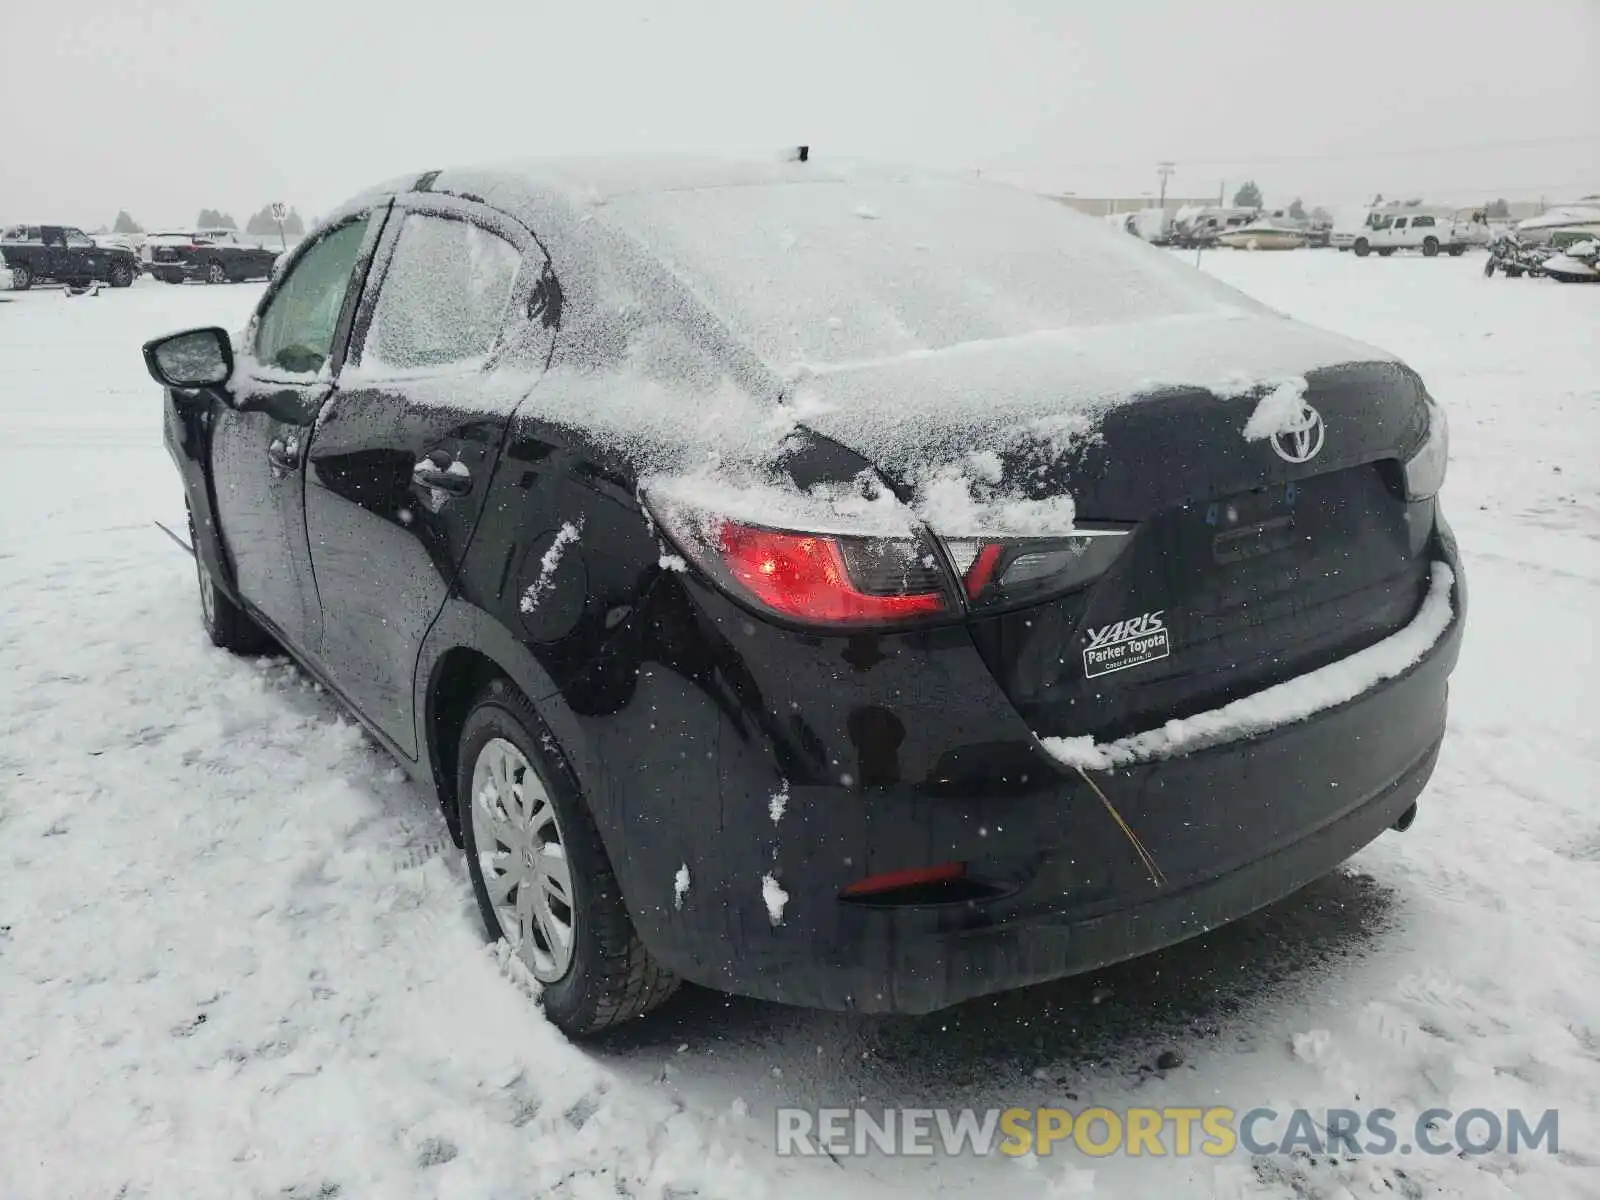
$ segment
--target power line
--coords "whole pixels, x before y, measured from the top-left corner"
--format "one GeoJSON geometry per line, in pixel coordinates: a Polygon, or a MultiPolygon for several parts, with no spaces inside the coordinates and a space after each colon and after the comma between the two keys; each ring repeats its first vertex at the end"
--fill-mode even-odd
{"type": "Polygon", "coordinates": [[[1176,172],[1174,162],[1162,161],[1158,166],[1158,174],[1160,181],[1160,207],[1164,208],[1168,181],[1169,177],[1176,172]]]}

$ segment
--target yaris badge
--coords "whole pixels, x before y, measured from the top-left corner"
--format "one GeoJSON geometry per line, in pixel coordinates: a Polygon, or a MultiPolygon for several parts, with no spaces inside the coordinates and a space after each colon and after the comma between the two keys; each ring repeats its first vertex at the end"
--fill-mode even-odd
{"type": "Polygon", "coordinates": [[[1297,464],[1307,462],[1316,456],[1322,448],[1325,437],[1325,427],[1322,416],[1307,403],[1292,425],[1272,435],[1271,444],[1278,456],[1288,462],[1297,464]]]}

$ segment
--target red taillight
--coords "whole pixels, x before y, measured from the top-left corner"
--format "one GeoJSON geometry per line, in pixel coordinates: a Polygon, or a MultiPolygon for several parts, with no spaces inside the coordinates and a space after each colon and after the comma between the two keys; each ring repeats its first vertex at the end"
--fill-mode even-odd
{"type": "Polygon", "coordinates": [[[1004,546],[998,543],[990,543],[982,546],[965,576],[965,587],[969,599],[977,599],[993,580],[1004,546]]]}
{"type": "Polygon", "coordinates": [[[1002,540],[975,538],[950,538],[944,543],[959,574],[969,609],[1029,604],[1088,585],[1101,576],[1127,545],[1132,526],[1097,525],[1055,537],[1030,537],[1002,540]]]}
{"type": "Polygon", "coordinates": [[[727,521],[722,523],[715,542],[723,564],[734,581],[762,604],[781,615],[808,622],[858,624],[889,622],[948,611],[948,601],[942,587],[928,586],[927,567],[902,572],[898,578],[857,580],[849,566],[842,538],[827,535],[773,530],[727,521]]]}
{"type": "Polygon", "coordinates": [[[874,895],[959,879],[965,875],[965,866],[961,863],[946,863],[933,866],[907,869],[870,876],[842,888],[841,895],[847,897],[858,897],[874,895]]]}

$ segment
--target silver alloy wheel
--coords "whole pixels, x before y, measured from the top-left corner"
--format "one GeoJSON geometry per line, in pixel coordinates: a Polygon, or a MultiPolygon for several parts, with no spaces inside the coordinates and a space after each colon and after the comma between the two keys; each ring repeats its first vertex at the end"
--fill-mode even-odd
{"type": "Polygon", "coordinates": [[[208,282],[215,284],[220,284],[226,282],[227,277],[225,269],[220,263],[213,262],[208,266],[207,275],[208,282]]]}
{"type": "Polygon", "coordinates": [[[200,598],[205,623],[208,629],[215,625],[215,600],[214,583],[205,568],[197,564],[200,598]]]}
{"type": "Polygon", "coordinates": [[[575,926],[570,870],[555,809],[540,777],[520,750],[504,738],[493,738],[481,749],[473,766],[470,807],[474,843],[484,884],[502,934],[541,983],[552,983],[564,977],[571,963],[575,926]]]}

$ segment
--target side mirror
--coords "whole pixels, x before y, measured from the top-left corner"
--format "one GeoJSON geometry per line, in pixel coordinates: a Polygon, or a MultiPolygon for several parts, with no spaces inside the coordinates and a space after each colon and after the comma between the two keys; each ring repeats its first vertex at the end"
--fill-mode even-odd
{"type": "Polygon", "coordinates": [[[191,389],[217,386],[226,382],[232,374],[234,363],[231,339],[226,331],[217,327],[207,327],[168,335],[146,343],[142,350],[148,371],[156,382],[170,388],[191,389]]]}

